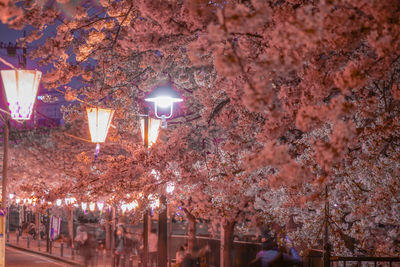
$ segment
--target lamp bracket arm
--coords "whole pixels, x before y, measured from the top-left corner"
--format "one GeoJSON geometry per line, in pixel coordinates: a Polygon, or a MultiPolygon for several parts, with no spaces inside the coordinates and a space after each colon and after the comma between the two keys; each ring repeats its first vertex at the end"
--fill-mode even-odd
{"type": "Polygon", "coordinates": [[[172,117],[173,109],[173,104],[171,104],[170,109],[170,111],[169,116],[159,115],[158,114],[158,107],[157,109],[158,105],[156,103],[155,105],[155,114],[157,118],[162,119],[168,119],[172,117]]]}

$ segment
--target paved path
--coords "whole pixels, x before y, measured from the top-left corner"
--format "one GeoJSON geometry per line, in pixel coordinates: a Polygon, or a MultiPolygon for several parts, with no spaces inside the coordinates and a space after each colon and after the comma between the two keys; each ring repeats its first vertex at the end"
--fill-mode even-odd
{"type": "Polygon", "coordinates": [[[37,267],[70,267],[71,265],[51,259],[47,257],[38,255],[8,247],[6,247],[6,267],[24,267],[28,266],[37,267]]]}

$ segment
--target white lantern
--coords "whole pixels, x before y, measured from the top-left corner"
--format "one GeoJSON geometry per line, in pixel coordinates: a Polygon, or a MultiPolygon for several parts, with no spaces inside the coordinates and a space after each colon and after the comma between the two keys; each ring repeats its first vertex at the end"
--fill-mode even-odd
{"type": "Polygon", "coordinates": [[[105,142],[108,131],[111,124],[112,118],[114,114],[114,110],[110,109],[96,108],[88,108],[86,109],[88,118],[90,134],[91,134],[91,141],[94,143],[101,143],[105,142]]]}
{"type": "MultiPolygon", "coordinates": [[[[156,141],[158,137],[159,131],[159,129],[161,125],[161,120],[155,119],[153,119],[149,117],[148,120],[149,120],[148,139],[148,146],[151,147],[156,141]]],[[[146,119],[142,118],[140,123],[141,129],[142,138],[144,141],[144,126],[145,120],[146,119]]]]}
{"type": "Polygon", "coordinates": [[[13,199],[15,195],[12,193],[11,194],[10,192],[9,197],[11,200],[13,199]]]}
{"type": "Polygon", "coordinates": [[[36,70],[4,70],[0,71],[11,115],[11,118],[15,120],[29,120],[31,115],[36,98],[41,77],[42,73],[36,70]]]}
{"type": "Polygon", "coordinates": [[[56,202],[57,206],[61,206],[62,202],[62,200],[61,199],[57,199],[56,202]]]}
{"type": "Polygon", "coordinates": [[[166,190],[166,192],[170,194],[173,193],[173,192],[175,188],[174,184],[171,182],[172,183],[167,183],[166,190]]]}
{"type": "Polygon", "coordinates": [[[85,211],[87,208],[87,203],[83,202],[81,204],[82,211],[83,209],[85,211]]]}
{"type": "Polygon", "coordinates": [[[128,208],[126,204],[122,204],[121,207],[122,212],[125,213],[127,209],[128,208]]]}
{"type": "Polygon", "coordinates": [[[21,199],[17,197],[16,200],[16,204],[19,204],[21,200],[21,199]]]}
{"type": "Polygon", "coordinates": [[[102,211],[104,207],[104,202],[97,202],[97,206],[100,211],[102,211]]]}
{"type": "Polygon", "coordinates": [[[90,212],[91,210],[93,212],[95,209],[95,203],[91,202],[89,205],[90,212]]]}

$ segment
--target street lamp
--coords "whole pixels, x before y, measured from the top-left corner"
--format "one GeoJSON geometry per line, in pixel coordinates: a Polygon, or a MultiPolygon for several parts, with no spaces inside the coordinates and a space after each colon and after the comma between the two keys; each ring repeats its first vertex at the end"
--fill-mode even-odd
{"type": "MultiPolygon", "coordinates": [[[[8,114],[15,120],[29,120],[30,118],[35,101],[42,73],[37,70],[23,70],[15,68],[11,70],[4,70],[0,71],[0,75],[2,79],[3,85],[9,108],[10,113],[6,112],[8,114]]],[[[7,193],[7,176],[8,154],[9,124],[8,118],[6,118],[4,122],[3,140],[3,158],[2,181],[2,192],[1,211],[6,211],[7,193]]],[[[1,235],[0,240],[0,267],[5,266],[5,241],[4,237],[5,229],[5,218],[3,214],[0,219],[0,226],[1,224],[0,233],[1,235]]],[[[4,59],[0,61],[4,63],[4,59]]],[[[5,112],[4,110],[0,109],[1,111],[5,112]]],[[[11,64],[5,64],[9,66],[11,64]]]]}
{"type": "Polygon", "coordinates": [[[114,114],[114,110],[110,109],[106,109],[95,107],[96,108],[91,107],[86,109],[88,118],[89,125],[89,129],[91,136],[91,141],[96,144],[96,150],[95,157],[96,159],[100,148],[100,143],[104,143],[106,139],[109,128],[114,114]]]}
{"type": "Polygon", "coordinates": [[[155,108],[155,116],[163,121],[161,127],[166,129],[167,125],[166,119],[168,119],[172,117],[173,111],[173,103],[182,102],[183,100],[177,92],[173,90],[173,88],[169,86],[159,86],[145,98],[145,101],[150,102],[154,102],[155,108]],[[169,109],[169,115],[159,115],[158,110],[159,108],[164,109],[170,108],[169,109]]]}

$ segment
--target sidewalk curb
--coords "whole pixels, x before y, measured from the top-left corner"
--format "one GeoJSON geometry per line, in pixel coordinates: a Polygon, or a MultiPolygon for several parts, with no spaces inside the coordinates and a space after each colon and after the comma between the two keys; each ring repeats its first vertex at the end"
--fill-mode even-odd
{"type": "Polygon", "coordinates": [[[84,266],[79,263],[71,260],[69,260],[59,257],[55,256],[45,253],[29,249],[17,246],[12,244],[6,243],[6,246],[10,247],[23,251],[39,255],[56,260],[69,264],[74,266],[78,266],[82,267],[84,266]]]}

